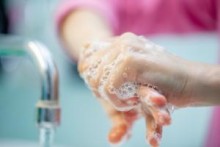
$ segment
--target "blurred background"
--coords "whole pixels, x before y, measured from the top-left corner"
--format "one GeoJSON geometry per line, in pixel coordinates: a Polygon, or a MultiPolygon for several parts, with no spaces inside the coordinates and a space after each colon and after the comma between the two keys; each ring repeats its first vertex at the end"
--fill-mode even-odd
{"type": "MultiPolygon", "coordinates": [[[[110,124],[106,116],[101,107],[79,76],[77,72],[76,66],[68,57],[63,50],[59,42],[54,25],[54,13],[60,0],[5,0],[8,16],[10,23],[4,23],[10,28],[7,32],[38,40],[44,43],[50,50],[58,67],[60,75],[60,96],[62,111],[62,119],[61,126],[56,130],[55,143],[63,146],[80,147],[105,147],[109,145],[106,137],[110,127],[110,124]]],[[[16,59],[12,58],[11,61],[1,61],[0,84],[0,146],[6,146],[6,142],[21,142],[38,143],[38,130],[35,123],[35,105],[40,95],[40,80],[35,68],[28,60],[22,59],[16,59]]],[[[173,114],[173,120],[172,125],[165,128],[161,146],[166,147],[176,146],[181,147],[202,147],[205,141],[211,116],[212,108],[186,108],[188,109],[176,110],[173,114]]],[[[187,59],[209,63],[217,63],[218,59],[218,43],[216,34],[212,33],[198,34],[179,36],[168,35],[166,36],[154,36],[150,38],[155,42],[165,47],[172,52],[187,59]]],[[[140,119],[135,125],[133,131],[133,137],[126,143],[121,146],[132,147],[136,146],[143,147],[147,146],[145,140],[145,127],[144,120],[140,119]]]]}

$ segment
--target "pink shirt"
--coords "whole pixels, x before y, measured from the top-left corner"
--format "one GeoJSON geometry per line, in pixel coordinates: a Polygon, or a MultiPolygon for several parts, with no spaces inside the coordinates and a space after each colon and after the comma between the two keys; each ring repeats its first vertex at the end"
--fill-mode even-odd
{"type": "MultiPolygon", "coordinates": [[[[220,0],[135,0],[97,0],[98,2],[94,0],[67,0],[62,2],[57,12],[56,18],[58,29],[63,19],[72,11],[77,8],[84,8],[93,10],[97,12],[109,23],[115,35],[118,35],[125,32],[132,32],[137,34],[146,35],[158,33],[190,33],[204,31],[218,31],[220,35],[220,0]]],[[[207,141],[205,146],[210,147],[220,147],[220,108],[215,108],[213,118],[210,126],[210,130],[207,136],[207,141]]]]}
{"type": "Polygon", "coordinates": [[[124,32],[132,32],[138,34],[142,34],[169,33],[183,33],[205,31],[216,31],[220,26],[220,4],[219,0],[140,0],[136,1],[132,0],[65,0],[59,8],[56,19],[58,24],[60,24],[67,14],[71,11],[76,8],[88,8],[98,12],[112,27],[113,32],[116,34],[120,34],[124,32]]]}

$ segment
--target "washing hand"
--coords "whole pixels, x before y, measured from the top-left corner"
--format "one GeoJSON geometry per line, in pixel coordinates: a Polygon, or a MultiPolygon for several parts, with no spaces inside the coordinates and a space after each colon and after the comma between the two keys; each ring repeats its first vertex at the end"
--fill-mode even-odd
{"type": "Polygon", "coordinates": [[[90,88],[99,99],[107,113],[112,121],[113,125],[112,129],[109,134],[109,141],[112,143],[117,143],[130,137],[130,131],[134,122],[140,117],[144,117],[146,121],[147,133],[147,140],[153,147],[157,147],[162,136],[162,127],[171,123],[171,119],[170,110],[172,106],[179,107],[187,106],[190,102],[190,94],[187,90],[188,78],[188,62],[168,52],[161,47],[147,40],[143,37],[134,35],[135,34],[127,33],[119,37],[99,42],[94,42],[86,44],[80,56],[78,65],[79,72],[90,88]]]}

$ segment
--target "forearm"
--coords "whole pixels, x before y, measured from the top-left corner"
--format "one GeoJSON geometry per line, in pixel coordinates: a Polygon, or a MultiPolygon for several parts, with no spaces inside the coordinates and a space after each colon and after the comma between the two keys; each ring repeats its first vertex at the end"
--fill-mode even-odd
{"type": "Polygon", "coordinates": [[[193,75],[191,79],[190,85],[188,87],[190,92],[192,96],[191,101],[193,105],[206,106],[220,105],[220,66],[216,65],[200,64],[194,64],[191,71],[191,75],[193,75]]]}
{"type": "Polygon", "coordinates": [[[100,16],[94,12],[89,10],[79,9],[72,12],[68,15],[64,21],[61,26],[61,37],[63,42],[65,46],[68,50],[70,54],[71,57],[77,60],[78,60],[80,51],[81,50],[83,45],[87,42],[95,40],[100,39],[106,38],[112,36],[112,33],[110,28],[106,21],[100,16]]]}

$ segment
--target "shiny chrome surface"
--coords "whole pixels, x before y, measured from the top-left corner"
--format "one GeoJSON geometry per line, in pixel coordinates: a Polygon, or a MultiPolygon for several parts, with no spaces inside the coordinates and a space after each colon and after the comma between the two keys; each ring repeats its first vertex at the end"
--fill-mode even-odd
{"type": "Polygon", "coordinates": [[[55,126],[59,125],[60,121],[60,108],[59,104],[58,87],[58,82],[59,78],[57,69],[55,64],[46,46],[41,43],[37,41],[23,39],[18,37],[6,36],[0,36],[0,56],[19,56],[23,57],[28,58],[36,65],[40,75],[41,81],[41,94],[40,99],[37,103],[36,105],[37,109],[37,119],[36,117],[37,122],[40,127],[44,127],[44,125],[50,125],[55,126]]]}

